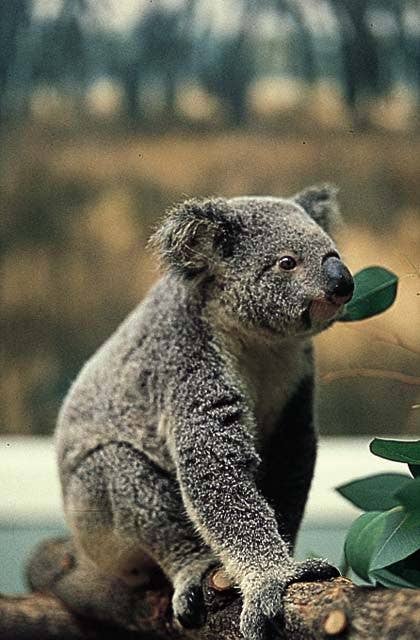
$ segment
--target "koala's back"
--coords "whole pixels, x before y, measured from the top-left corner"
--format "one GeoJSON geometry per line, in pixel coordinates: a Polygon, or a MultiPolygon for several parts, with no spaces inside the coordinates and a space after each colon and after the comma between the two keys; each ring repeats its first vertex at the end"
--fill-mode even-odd
{"type": "Polygon", "coordinates": [[[65,478],[90,452],[111,442],[124,441],[143,451],[158,464],[169,470],[172,466],[164,438],[158,427],[164,385],[161,380],[166,358],[170,357],[171,349],[175,348],[174,329],[178,323],[177,316],[182,313],[183,289],[175,281],[162,278],[142,302],[87,362],[72,385],[63,404],[58,419],[56,435],[60,471],[65,489],[65,478]]]}

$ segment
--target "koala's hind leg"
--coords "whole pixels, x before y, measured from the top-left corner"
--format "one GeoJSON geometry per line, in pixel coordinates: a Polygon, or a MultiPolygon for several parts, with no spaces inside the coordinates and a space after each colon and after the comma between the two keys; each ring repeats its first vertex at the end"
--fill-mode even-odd
{"type": "Polygon", "coordinates": [[[202,601],[201,580],[206,570],[217,562],[211,551],[196,534],[183,506],[176,480],[158,467],[144,455],[127,443],[112,443],[91,453],[76,470],[66,487],[65,508],[68,521],[79,549],[106,574],[119,576],[130,584],[140,584],[147,573],[147,564],[151,559],[157,562],[172,582],[174,587],[173,606],[174,614],[185,627],[199,626],[205,619],[202,601]]]}

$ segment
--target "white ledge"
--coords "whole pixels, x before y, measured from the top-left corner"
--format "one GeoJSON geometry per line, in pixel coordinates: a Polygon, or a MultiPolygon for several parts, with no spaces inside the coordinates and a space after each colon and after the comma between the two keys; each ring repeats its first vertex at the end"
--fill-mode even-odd
{"type": "MultiPolygon", "coordinates": [[[[56,464],[53,442],[50,437],[28,437],[6,436],[0,438],[0,527],[60,524],[64,522],[62,513],[61,496],[56,464]]],[[[384,460],[372,455],[369,451],[368,445],[372,438],[367,437],[325,437],[320,440],[318,460],[314,479],[306,512],[305,525],[328,526],[334,523],[350,523],[360,512],[335,492],[334,487],[353,479],[380,472],[407,471],[406,465],[384,460]]]]}

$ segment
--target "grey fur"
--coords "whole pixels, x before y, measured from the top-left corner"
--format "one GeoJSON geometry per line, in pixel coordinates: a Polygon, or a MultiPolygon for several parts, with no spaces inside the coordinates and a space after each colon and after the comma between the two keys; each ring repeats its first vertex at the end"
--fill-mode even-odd
{"type": "Polygon", "coordinates": [[[314,187],[290,199],[248,197],[187,202],[171,210],[152,240],[168,270],[145,299],[86,364],[71,389],[60,412],[56,436],[66,516],[80,550],[94,569],[135,581],[143,580],[142,568],[153,558],[174,582],[173,612],[185,626],[202,623],[199,586],[206,568],[220,562],[241,591],[244,601],[241,625],[244,636],[252,640],[264,637],[267,620],[281,612],[282,593],[289,582],[335,576],[337,570],[320,560],[296,563],[291,555],[313,473],[316,445],[313,421],[313,370],[311,336],[333,323],[336,313],[323,322],[307,314],[310,300],[323,298],[326,283],[321,260],[336,249],[327,231],[337,211],[334,189],[314,187]],[[293,271],[281,271],[278,260],[282,255],[295,255],[299,266],[293,271]]]}

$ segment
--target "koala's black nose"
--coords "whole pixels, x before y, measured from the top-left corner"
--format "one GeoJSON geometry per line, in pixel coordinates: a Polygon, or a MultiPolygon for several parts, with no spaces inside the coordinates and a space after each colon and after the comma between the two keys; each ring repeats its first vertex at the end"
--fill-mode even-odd
{"type": "Polygon", "coordinates": [[[327,297],[337,304],[344,304],[349,301],[352,297],[354,289],[354,282],[351,273],[341,260],[335,256],[329,256],[323,262],[323,269],[326,280],[326,285],[325,292],[327,297]]]}

